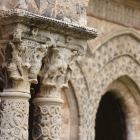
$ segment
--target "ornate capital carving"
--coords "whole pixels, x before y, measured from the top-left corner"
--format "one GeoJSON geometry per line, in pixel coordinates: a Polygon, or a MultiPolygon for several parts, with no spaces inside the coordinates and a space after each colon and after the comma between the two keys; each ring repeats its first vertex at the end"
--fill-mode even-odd
{"type": "Polygon", "coordinates": [[[45,17],[32,13],[26,11],[21,9],[13,9],[15,10],[3,11],[0,12],[0,21],[1,19],[0,28],[0,59],[0,85],[6,91],[13,91],[30,92],[30,84],[32,83],[37,84],[37,79],[38,73],[40,76],[40,92],[37,96],[44,96],[43,90],[45,91],[48,97],[52,96],[52,91],[55,97],[59,97],[60,90],[64,87],[68,87],[67,83],[72,71],[72,64],[76,59],[78,55],[83,55],[86,48],[86,40],[97,37],[97,30],[93,29],[57,20],[45,17]]]}
{"type": "Polygon", "coordinates": [[[60,138],[61,126],[61,106],[64,102],[60,99],[61,97],[61,88],[68,88],[68,82],[71,76],[72,70],[72,65],[79,55],[83,55],[86,49],[87,45],[87,39],[94,39],[97,35],[97,30],[89,28],[42,16],[20,9],[13,9],[8,11],[0,11],[0,79],[0,91],[6,91],[0,95],[3,99],[1,103],[2,107],[0,110],[1,115],[0,122],[1,122],[0,133],[2,133],[2,139],[6,140],[9,139],[11,140],[12,135],[12,140],[19,139],[28,139],[27,129],[24,125],[29,121],[25,121],[28,115],[28,110],[26,109],[24,113],[24,105],[26,104],[28,108],[28,102],[24,103],[25,99],[25,93],[27,96],[30,91],[30,87],[31,83],[38,84],[39,88],[39,92],[37,93],[37,97],[33,101],[35,108],[34,116],[33,139],[35,140],[39,139],[46,140],[46,139],[57,140],[62,139],[60,138]],[[2,124],[4,119],[6,115],[12,119],[9,123],[5,122],[2,124]],[[17,97],[22,91],[22,99],[17,97]],[[5,94],[7,90],[8,94],[5,94]],[[5,111],[9,111],[8,113],[5,111]]]}
{"type": "Polygon", "coordinates": [[[72,72],[72,65],[79,55],[83,55],[86,47],[86,42],[85,40],[83,41],[79,39],[74,38],[70,36],[59,36],[58,40],[56,41],[56,45],[54,45],[48,49],[47,55],[44,57],[43,61],[43,65],[42,69],[40,73],[40,80],[41,78],[40,85],[40,91],[37,95],[37,96],[42,97],[56,98],[60,98],[61,96],[61,89],[64,88],[68,88],[68,82],[71,76],[72,72]]]}
{"type": "MultiPolygon", "coordinates": [[[[49,45],[48,40],[45,41],[45,43],[41,43],[33,40],[25,39],[21,39],[23,38],[22,35],[23,29],[19,29],[17,28],[15,29],[14,30],[12,36],[11,34],[12,39],[6,43],[1,43],[0,46],[0,57],[2,58],[0,61],[1,61],[0,68],[0,84],[1,82],[4,87],[4,90],[7,91],[13,91],[30,92],[30,85],[31,83],[38,84],[37,77],[42,65],[42,61],[43,57],[47,54],[47,52],[49,45]]],[[[32,30],[33,38],[37,35],[36,31],[32,30]]]]}

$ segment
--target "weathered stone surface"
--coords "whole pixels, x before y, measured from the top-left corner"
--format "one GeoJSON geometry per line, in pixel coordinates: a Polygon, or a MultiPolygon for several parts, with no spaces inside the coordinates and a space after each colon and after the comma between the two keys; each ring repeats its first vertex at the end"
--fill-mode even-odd
{"type": "Polygon", "coordinates": [[[29,105],[28,101],[30,97],[31,96],[27,93],[12,93],[8,92],[10,93],[2,93],[0,94],[1,98],[0,107],[0,138],[1,140],[10,139],[12,140],[17,139],[28,139],[28,123],[29,105]]]}
{"type": "Polygon", "coordinates": [[[6,1],[1,0],[0,3],[0,11],[5,11],[18,8],[18,9],[22,9],[27,10],[34,13],[41,14],[41,15],[49,17],[59,19],[57,20],[62,20],[67,22],[74,23],[81,25],[86,26],[87,22],[86,17],[86,9],[88,4],[88,0],[68,0],[67,1],[61,0],[4,0],[6,1]]]}

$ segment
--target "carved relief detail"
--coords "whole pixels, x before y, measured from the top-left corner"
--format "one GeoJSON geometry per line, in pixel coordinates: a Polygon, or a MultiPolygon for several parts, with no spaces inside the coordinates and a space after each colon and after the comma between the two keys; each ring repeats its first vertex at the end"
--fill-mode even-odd
{"type": "Polygon", "coordinates": [[[0,68],[0,82],[5,85],[5,91],[15,91],[26,92],[30,92],[30,83],[38,84],[37,77],[37,76],[41,68],[42,62],[42,58],[46,55],[47,51],[48,45],[25,39],[22,39],[21,41],[21,36],[15,33],[14,38],[13,36],[13,41],[11,41],[6,45],[1,45],[0,50],[0,58],[2,58],[0,68]],[[12,80],[12,86],[9,86],[8,80],[12,80]],[[15,39],[15,43],[14,41],[15,39]]]}
{"type": "Polygon", "coordinates": [[[0,104],[0,139],[3,140],[27,140],[28,138],[28,121],[29,105],[28,101],[22,100],[2,100],[0,104]]]}
{"type": "Polygon", "coordinates": [[[61,128],[61,106],[56,106],[52,105],[48,106],[44,105],[45,106],[35,106],[34,113],[34,124],[32,133],[33,137],[33,140],[60,140],[61,128]]]}
{"type": "Polygon", "coordinates": [[[57,41],[56,46],[57,47],[53,47],[49,48],[48,52],[46,56],[43,60],[43,67],[41,73],[40,71],[41,81],[40,91],[37,96],[53,98],[61,98],[61,89],[64,88],[68,88],[68,82],[71,76],[72,72],[72,65],[79,55],[83,55],[84,51],[84,47],[79,45],[74,45],[74,43],[71,44],[71,42],[66,36],[66,42],[64,43],[60,41],[57,41]]]}
{"type": "Polygon", "coordinates": [[[22,42],[21,38],[22,32],[24,30],[16,28],[15,30],[14,28],[13,38],[13,42],[22,42]]]}

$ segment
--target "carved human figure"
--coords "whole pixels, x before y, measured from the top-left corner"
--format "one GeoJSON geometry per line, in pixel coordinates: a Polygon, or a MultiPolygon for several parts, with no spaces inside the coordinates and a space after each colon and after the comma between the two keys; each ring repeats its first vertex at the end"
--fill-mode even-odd
{"type": "Polygon", "coordinates": [[[33,62],[32,60],[31,66],[29,71],[29,75],[30,81],[31,81],[36,84],[37,84],[37,76],[40,70],[42,63],[42,59],[47,52],[47,50],[48,46],[45,44],[41,44],[39,48],[36,49],[33,55],[33,62]]]}
{"type": "Polygon", "coordinates": [[[49,65],[49,69],[48,70],[45,74],[43,81],[43,85],[52,86],[52,87],[56,87],[56,83],[57,77],[59,77],[65,74],[67,68],[67,64],[65,60],[64,59],[64,55],[63,55],[60,53],[59,52],[56,58],[55,58],[53,63],[49,65]]]}
{"type": "Polygon", "coordinates": [[[23,63],[21,57],[20,56],[20,52],[24,50],[25,48],[24,44],[23,43],[19,43],[17,46],[17,50],[16,47],[16,45],[12,42],[10,40],[10,43],[13,49],[12,56],[12,63],[9,65],[8,70],[10,73],[10,78],[14,79],[15,80],[23,80],[22,75],[23,77],[23,73],[22,64],[23,63]]]}

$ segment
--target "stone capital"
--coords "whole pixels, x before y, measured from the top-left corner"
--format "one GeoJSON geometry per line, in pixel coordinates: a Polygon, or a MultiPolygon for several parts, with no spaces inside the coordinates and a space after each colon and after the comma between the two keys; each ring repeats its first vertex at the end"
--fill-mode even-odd
{"type": "Polygon", "coordinates": [[[19,23],[12,25],[6,25],[2,31],[2,38],[4,39],[4,43],[2,39],[0,46],[0,56],[1,58],[2,56],[0,69],[1,77],[0,81],[4,87],[4,91],[19,92],[26,92],[30,93],[30,84],[32,83],[36,84],[38,83],[37,78],[39,72],[42,65],[42,60],[45,55],[46,55],[49,45],[47,38],[43,41],[35,38],[37,35],[37,30],[34,29],[36,28],[30,28],[30,32],[27,31],[29,37],[23,37],[24,35],[24,30],[28,28],[22,27],[21,29],[19,23]],[[10,28],[8,34],[5,29],[6,27],[10,28]]]}
{"type": "Polygon", "coordinates": [[[40,72],[40,92],[36,95],[39,97],[59,98],[61,98],[61,89],[64,88],[68,88],[68,82],[71,76],[72,72],[72,65],[79,55],[83,55],[85,51],[87,45],[85,39],[84,41],[80,39],[74,38],[71,36],[65,36],[59,35],[59,37],[57,41],[56,42],[56,46],[53,46],[48,49],[47,54],[43,59],[43,64],[42,68],[40,72]]]}
{"type": "Polygon", "coordinates": [[[37,84],[38,82],[37,77],[40,76],[40,91],[38,96],[55,97],[60,97],[59,93],[61,89],[65,87],[68,88],[68,81],[70,77],[72,70],[72,65],[79,55],[83,55],[85,50],[87,46],[87,39],[91,39],[97,37],[97,30],[73,24],[58,20],[45,17],[32,13],[26,11],[21,9],[15,9],[13,10],[5,11],[1,11],[0,16],[1,23],[0,24],[0,59],[0,83],[2,89],[7,92],[11,91],[18,92],[30,92],[30,87],[31,83],[37,84]]]}

